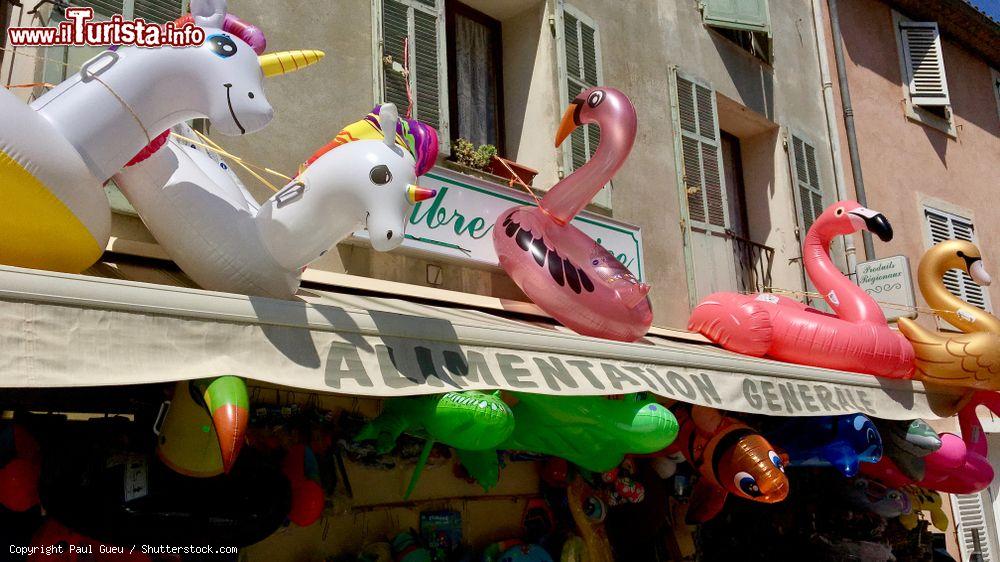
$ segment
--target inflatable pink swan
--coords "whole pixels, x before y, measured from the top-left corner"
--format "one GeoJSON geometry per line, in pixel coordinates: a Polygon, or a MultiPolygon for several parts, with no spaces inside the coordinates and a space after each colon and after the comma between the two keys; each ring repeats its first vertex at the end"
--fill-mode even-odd
{"type": "Polygon", "coordinates": [[[647,295],[650,286],[640,282],[614,256],[570,222],[611,179],[629,155],[636,136],[637,120],[634,107],[626,95],[614,88],[594,87],[585,90],[571,102],[563,117],[556,136],[557,147],[580,125],[594,123],[600,127],[600,142],[592,159],[551,188],[537,206],[519,206],[500,213],[493,232],[493,241],[501,266],[531,300],[564,325],[581,334],[623,341],[633,341],[645,335],[652,322],[652,311],[647,295]]]}
{"type": "Polygon", "coordinates": [[[803,259],[808,276],[835,313],[825,313],[786,297],[769,294],[744,295],[735,293],[716,293],[708,296],[694,309],[689,320],[689,329],[697,331],[726,349],[739,353],[760,357],[764,356],[788,362],[895,378],[911,378],[914,367],[914,353],[910,344],[902,335],[888,327],[885,317],[876,302],[835,267],[827,252],[834,236],[848,235],[865,228],[886,242],[892,239],[892,227],[881,213],[865,208],[853,201],[841,201],[829,207],[816,219],[805,239],[803,259]]]}
{"type": "Polygon", "coordinates": [[[862,473],[892,487],[900,487],[912,484],[941,492],[957,494],[968,494],[980,492],[989,486],[994,477],[994,470],[989,461],[987,439],[976,412],[977,406],[984,405],[996,415],[1000,415],[1000,393],[977,390],[960,411],[958,416],[962,437],[948,433],[940,433],[941,448],[925,457],[925,474],[923,479],[916,481],[906,476],[888,457],[883,457],[877,464],[862,465],[862,473]]]}

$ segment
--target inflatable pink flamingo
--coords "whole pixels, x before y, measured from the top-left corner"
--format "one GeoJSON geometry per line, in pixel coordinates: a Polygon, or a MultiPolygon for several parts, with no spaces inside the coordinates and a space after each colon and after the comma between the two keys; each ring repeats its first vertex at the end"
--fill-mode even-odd
{"type": "Polygon", "coordinates": [[[594,123],[600,127],[601,139],[593,158],[549,190],[537,206],[519,206],[501,213],[493,230],[493,241],[501,266],[531,300],[564,325],[581,334],[623,341],[634,341],[646,333],[652,322],[651,307],[647,297],[649,286],[638,281],[628,269],[598,243],[569,223],[611,179],[629,155],[636,136],[637,120],[634,107],[626,95],[614,88],[594,87],[585,90],[571,102],[563,117],[556,136],[557,147],[580,125],[594,123]]]}
{"type": "Polygon", "coordinates": [[[1000,415],[1000,394],[994,392],[976,391],[958,414],[962,437],[947,432],[940,434],[941,448],[925,457],[925,475],[919,482],[909,478],[886,456],[877,463],[863,466],[862,473],[893,487],[899,487],[912,484],[946,493],[963,494],[977,493],[989,486],[994,476],[994,470],[989,461],[986,436],[976,412],[977,406],[984,405],[995,414],[1000,415]]]}
{"type": "Polygon", "coordinates": [[[765,356],[788,362],[895,378],[911,378],[913,370],[914,353],[910,344],[902,335],[888,327],[885,317],[876,302],[835,267],[827,252],[834,236],[848,235],[865,228],[886,242],[892,239],[892,227],[881,213],[865,208],[853,201],[841,201],[829,207],[816,220],[806,236],[803,258],[807,274],[835,313],[829,315],[789,298],[770,294],[745,295],[734,293],[716,293],[708,296],[694,309],[688,326],[728,350],[754,356],[765,356]]]}

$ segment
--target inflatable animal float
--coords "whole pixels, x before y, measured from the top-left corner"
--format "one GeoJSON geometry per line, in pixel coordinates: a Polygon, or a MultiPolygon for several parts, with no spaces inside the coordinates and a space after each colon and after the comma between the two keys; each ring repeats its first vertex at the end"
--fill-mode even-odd
{"type": "Polygon", "coordinates": [[[847,491],[847,499],[853,504],[868,510],[886,519],[899,517],[910,512],[912,507],[909,495],[903,491],[895,488],[890,488],[876,481],[858,477],[850,481],[851,488],[847,491]]]}
{"type": "Polygon", "coordinates": [[[900,334],[889,327],[879,306],[871,297],[836,268],[829,255],[830,242],[837,236],[851,234],[865,229],[885,241],[892,240],[892,226],[881,213],[863,207],[853,201],[840,201],[827,208],[811,226],[804,242],[803,259],[808,276],[834,313],[828,314],[786,297],[767,293],[748,295],[733,293],[717,293],[707,296],[693,311],[689,320],[689,329],[697,331],[724,348],[739,353],[807,365],[905,379],[912,375],[914,353],[910,343],[900,334]]]}
{"type": "Polygon", "coordinates": [[[934,527],[943,532],[947,531],[949,524],[948,516],[943,509],[942,497],[938,492],[917,486],[908,486],[902,490],[908,496],[910,508],[906,512],[899,516],[899,520],[905,529],[910,530],[915,529],[924,512],[930,513],[931,521],[934,527]]]}
{"type": "Polygon", "coordinates": [[[781,448],[789,457],[789,466],[832,466],[848,477],[856,476],[862,463],[875,463],[881,458],[883,451],[883,443],[875,425],[868,417],[861,414],[848,414],[850,415],[814,417],[800,419],[785,425],[767,434],[768,441],[781,448]]]}
{"type": "Polygon", "coordinates": [[[613,562],[615,558],[604,524],[607,513],[607,508],[594,490],[578,473],[569,484],[567,491],[567,500],[570,513],[583,544],[581,560],[588,562],[613,562]]]}
{"type": "Polygon", "coordinates": [[[677,404],[672,408],[681,426],[676,443],[669,451],[680,450],[689,464],[701,475],[693,489],[687,519],[690,523],[702,523],[715,517],[723,508],[726,498],[731,494],[741,498],[763,503],[776,503],[785,499],[789,491],[789,483],[784,471],[787,462],[765,438],[745,424],[712,408],[677,404]]]}
{"type": "Polygon", "coordinates": [[[23,512],[29,510],[39,504],[38,484],[42,458],[38,443],[26,428],[18,424],[12,424],[0,430],[0,506],[14,512],[23,512]]]}
{"type": "Polygon", "coordinates": [[[923,479],[925,472],[924,457],[941,448],[941,440],[937,433],[924,421],[919,419],[911,420],[889,420],[875,419],[874,422],[883,441],[884,455],[904,474],[915,481],[923,479]]]}
{"type": "Polygon", "coordinates": [[[564,325],[581,334],[623,341],[634,341],[644,336],[652,322],[651,306],[647,297],[650,287],[640,281],[603,246],[569,223],[611,179],[628,157],[636,136],[637,120],[634,107],[625,94],[613,88],[597,87],[585,90],[571,102],[563,117],[556,136],[557,147],[578,127],[585,124],[596,124],[600,129],[600,142],[592,158],[549,190],[536,206],[519,206],[500,213],[493,231],[493,241],[501,266],[532,301],[564,325]]]}
{"type": "Polygon", "coordinates": [[[963,332],[931,332],[912,320],[904,318],[897,320],[900,330],[913,346],[916,357],[915,378],[930,384],[956,386],[984,390],[1000,390],[1000,319],[977,307],[964,302],[949,291],[942,280],[948,270],[957,269],[969,275],[978,285],[990,285],[991,279],[984,267],[979,249],[973,243],[957,240],[949,240],[937,244],[925,253],[918,268],[918,283],[922,294],[930,307],[936,310],[940,317],[963,332]]]}
{"type": "Polygon", "coordinates": [[[862,471],[867,477],[876,479],[889,486],[900,488],[913,484],[936,491],[957,494],[977,493],[989,486],[994,476],[994,470],[989,461],[987,439],[976,411],[977,406],[985,406],[996,415],[1000,415],[1000,394],[984,391],[975,391],[958,414],[961,436],[950,433],[940,433],[941,448],[924,457],[925,470],[924,477],[918,480],[908,477],[892,461],[885,457],[877,463],[863,465],[862,471]]]}
{"type": "Polygon", "coordinates": [[[367,228],[373,248],[382,252],[393,249],[402,243],[413,203],[434,197],[437,191],[416,186],[417,177],[431,168],[437,158],[438,144],[435,129],[413,120],[399,118],[394,104],[385,104],[363,119],[344,128],[333,141],[313,155],[296,178],[261,205],[219,163],[193,147],[171,139],[145,159],[120,171],[114,179],[159,243],[188,276],[205,289],[289,299],[298,289],[303,268],[355,231],[367,228]]]}
{"type": "Polygon", "coordinates": [[[0,221],[0,264],[77,273],[92,265],[104,251],[109,238],[112,215],[102,186],[160,132],[192,118],[209,118],[218,132],[233,135],[255,132],[269,123],[274,112],[263,92],[263,78],[310,65],[323,56],[320,51],[295,51],[262,55],[264,42],[259,30],[225,13],[225,0],[191,0],[192,20],[205,30],[207,38],[201,46],[185,48],[154,48],[125,47],[100,53],[82,66],[81,70],[27,106],[7,89],[0,89],[0,204],[5,209],[0,221]]]}
{"type": "Polygon", "coordinates": [[[249,417],[249,400],[245,383],[241,378],[233,376],[223,376],[215,378],[176,382],[172,399],[165,403],[158,418],[162,420],[154,429],[157,435],[157,456],[167,466],[182,475],[203,478],[230,472],[246,439],[246,430],[249,417]]]}
{"type": "MultiPolygon", "coordinates": [[[[407,499],[414,489],[436,441],[457,449],[462,458],[470,457],[479,461],[478,451],[487,451],[486,456],[492,456],[493,465],[497,462],[495,449],[511,435],[515,426],[514,416],[509,406],[501,399],[499,391],[488,395],[478,391],[466,391],[427,396],[400,398],[387,400],[382,414],[364,427],[355,438],[355,441],[375,440],[378,453],[385,453],[393,449],[396,441],[403,432],[425,438],[426,442],[405,495],[407,499]]],[[[488,466],[483,469],[499,475],[499,470],[490,470],[488,466]]]]}

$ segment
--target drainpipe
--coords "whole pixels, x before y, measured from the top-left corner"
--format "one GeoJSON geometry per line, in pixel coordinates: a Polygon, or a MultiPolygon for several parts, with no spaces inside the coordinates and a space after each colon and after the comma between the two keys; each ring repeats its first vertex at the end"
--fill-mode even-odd
{"type": "MultiPolygon", "coordinates": [[[[837,4],[837,0],[827,0],[830,16],[831,30],[842,101],[845,127],[857,200],[861,205],[867,207],[867,202],[859,154],[852,106],[845,65],[837,4]]],[[[876,258],[870,232],[862,231],[866,259],[870,260],[876,258]]]]}
{"type": "MultiPolygon", "coordinates": [[[[834,108],[835,104],[832,82],[830,72],[822,9],[820,0],[812,0],[815,34],[820,70],[824,102],[824,110],[827,123],[828,135],[831,151],[837,199],[843,200],[848,198],[842,163],[842,155],[834,108]]],[[[853,236],[843,236],[848,275],[856,271],[857,260],[853,236]]]]}

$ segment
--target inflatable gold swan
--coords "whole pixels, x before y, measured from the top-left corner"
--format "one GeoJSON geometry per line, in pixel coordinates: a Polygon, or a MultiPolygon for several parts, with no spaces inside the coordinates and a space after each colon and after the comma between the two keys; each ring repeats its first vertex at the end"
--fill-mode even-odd
{"type": "Polygon", "coordinates": [[[931,332],[910,319],[900,319],[897,326],[914,347],[916,369],[914,378],[935,384],[990,390],[1000,390],[1000,319],[956,297],[945,287],[942,278],[949,269],[957,269],[968,273],[979,285],[989,285],[990,277],[984,269],[979,249],[968,241],[948,240],[937,244],[925,253],[918,268],[918,282],[921,292],[930,307],[935,309],[940,317],[959,329],[963,333],[931,332]]]}

